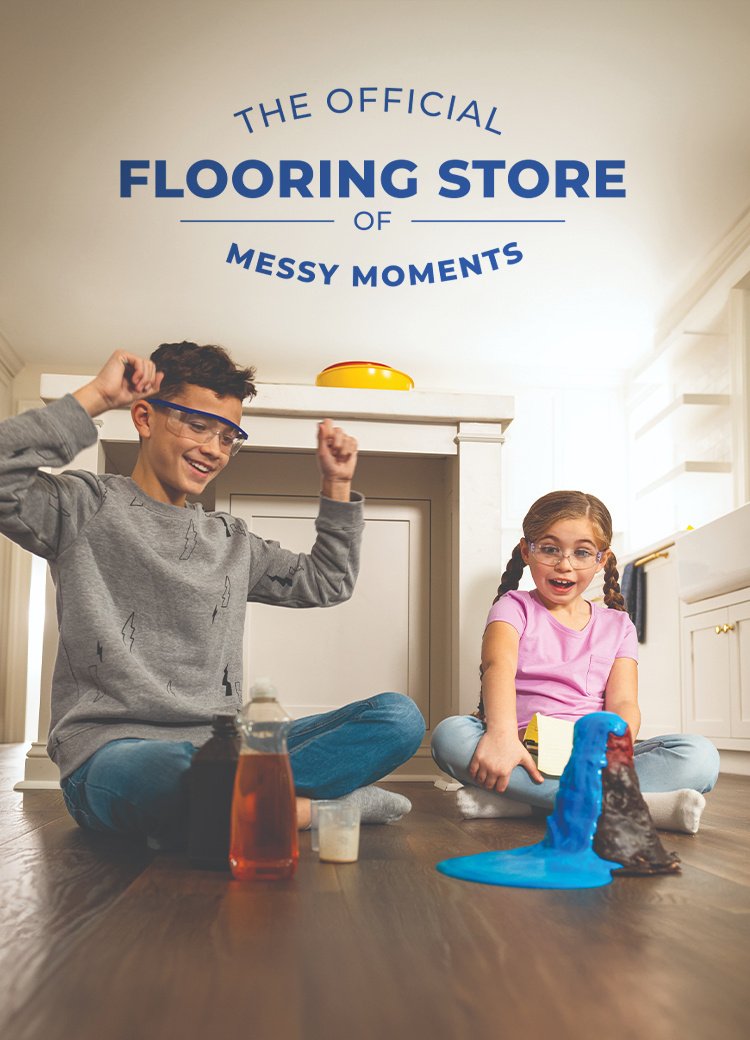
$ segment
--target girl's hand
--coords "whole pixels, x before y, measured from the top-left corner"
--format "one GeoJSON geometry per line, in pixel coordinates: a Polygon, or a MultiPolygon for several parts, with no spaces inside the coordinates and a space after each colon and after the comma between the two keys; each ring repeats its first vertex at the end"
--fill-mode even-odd
{"type": "Polygon", "coordinates": [[[121,350],[114,352],[94,379],[73,394],[92,417],[109,409],[129,406],[137,400],[157,392],[161,384],[162,377],[151,360],[121,350]]]}
{"type": "Polygon", "coordinates": [[[486,789],[502,793],[506,790],[513,769],[520,764],[525,769],[534,782],[542,783],[544,779],[528,751],[519,739],[516,733],[496,734],[488,731],[481,737],[469,766],[469,772],[476,784],[486,789]]]}

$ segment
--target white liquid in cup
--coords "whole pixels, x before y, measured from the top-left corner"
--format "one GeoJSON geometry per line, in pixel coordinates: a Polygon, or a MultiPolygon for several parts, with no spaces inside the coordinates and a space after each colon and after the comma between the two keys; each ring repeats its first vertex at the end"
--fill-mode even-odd
{"type": "Polygon", "coordinates": [[[340,863],[356,862],[358,858],[360,822],[358,808],[350,805],[341,806],[334,803],[319,807],[318,826],[319,856],[321,861],[340,863]]]}

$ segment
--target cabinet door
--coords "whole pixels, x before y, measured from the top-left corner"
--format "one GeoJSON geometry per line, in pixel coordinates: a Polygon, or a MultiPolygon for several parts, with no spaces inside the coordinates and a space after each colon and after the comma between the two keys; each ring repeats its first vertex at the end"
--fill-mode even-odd
{"type": "MultiPolygon", "coordinates": [[[[360,571],[353,598],[331,609],[287,610],[264,604],[249,604],[244,647],[245,668],[244,689],[259,675],[272,676],[285,708],[293,718],[328,711],[381,692],[394,691],[409,694],[429,720],[429,549],[429,501],[380,501],[367,499],[360,571]]],[[[285,549],[308,553],[315,539],[314,521],[318,510],[318,497],[232,495],[232,512],[243,519],[257,536],[278,541],[285,549]]]]}
{"type": "Polygon", "coordinates": [[[729,624],[734,626],[727,635],[730,654],[730,663],[733,686],[731,725],[731,736],[739,738],[750,737],[750,601],[728,608],[729,624]]]}
{"type": "Polygon", "coordinates": [[[728,612],[726,608],[722,608],[683,619],[683,679],[685,695],[685,723],[687,731],[711,737],[729,737],[731,733],[731,703],[730,632],[715,632],[718,626],[721,630],[728,622],[728,612]]]}

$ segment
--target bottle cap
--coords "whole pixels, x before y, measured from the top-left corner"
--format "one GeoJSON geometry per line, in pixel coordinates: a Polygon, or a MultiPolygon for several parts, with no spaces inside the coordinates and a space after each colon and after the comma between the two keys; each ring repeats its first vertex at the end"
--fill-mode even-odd
{"type": "Polygon", "coordinates": [[[250,692],[252,699],[277,699],[277,691],[273,684],[271,679],[267,677],[262,677],[257,679],[252,686],[250,692]]]}
{"type": "Polygon", "coordinates": [[[223,733],[232,732],[236,733],[237,713],[215,713],[212,717],[212,729],[215,734],[219,734],[223,733]]]}

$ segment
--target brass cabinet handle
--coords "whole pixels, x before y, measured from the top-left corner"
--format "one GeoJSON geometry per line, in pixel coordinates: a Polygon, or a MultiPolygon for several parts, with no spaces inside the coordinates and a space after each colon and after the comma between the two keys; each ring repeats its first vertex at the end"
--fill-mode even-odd
{"type": "Polygon", "coordinates": [[[715,634],[725,634],[736,629],[734,624],[715,625],[715,634]]]}

